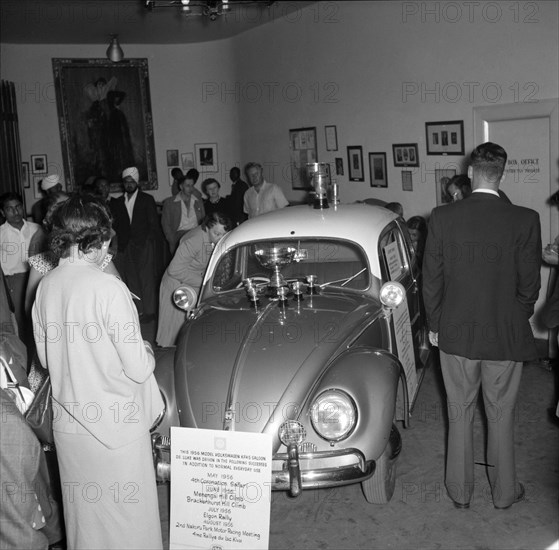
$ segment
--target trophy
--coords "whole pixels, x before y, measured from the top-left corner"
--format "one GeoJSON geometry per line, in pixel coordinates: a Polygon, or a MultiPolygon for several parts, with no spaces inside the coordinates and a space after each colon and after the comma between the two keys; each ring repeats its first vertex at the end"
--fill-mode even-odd
{"type": "Polygon", "coordinates": [[[269,288],[276,289],[287,285],[280,271],[280,267],[288,265],[292,262],[297,248],[289,247],[277,247],[273,246],[266,248],[258,249],[254,252],[256,257],[261,266],[267,269],[273,269],[274,272],[270,278],[269,288]]]}

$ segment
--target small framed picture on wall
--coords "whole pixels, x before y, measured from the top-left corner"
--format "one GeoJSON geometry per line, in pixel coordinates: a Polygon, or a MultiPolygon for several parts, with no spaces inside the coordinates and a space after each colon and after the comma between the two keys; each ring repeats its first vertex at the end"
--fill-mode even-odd
{"type": "Polygon", "coordinates": [[[417,143],[408,143],[404,144],[392,144],[393,152],[394,166],[399,167],[419,167],[418,148],[417,143]]]}
{"type": "Polygon", "coordinates": [[[382,152],[377,153],[369,153],[369,166],[371,187],[387,187],[387,178],[386,153],[382,152]]]}
{"type": "Polygon", "coordinates": [[[352,181],[362,182],[365,180],[364,175],[363,159],[363,155],[362,146],[347,146],[348,164],[348,168],[349,180],[352,181]]]}
{"type": "Polygon", "coordinates": [[[47,174],[47,155],[31,155],[31,166],[32,174],[47,174]]]}

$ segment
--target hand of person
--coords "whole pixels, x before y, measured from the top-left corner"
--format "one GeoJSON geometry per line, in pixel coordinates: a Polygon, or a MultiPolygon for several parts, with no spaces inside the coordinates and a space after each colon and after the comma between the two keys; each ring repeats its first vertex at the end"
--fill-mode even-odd
{"type": "Polygon", "coordinates": [[[543,261],[551,265],[559,265],[559,254],[558,247],[554,244],[549,244],[542,250],[542,257],[543,261]]]}
{"type": "Polygon", "coordinates": [[[438,332],[429,331],[429,340],[432,345],[436,347],[438,347],[438,332]]]}
{"type": "Polygon", "coordinates": [[[150,342],[146,340],[143,340],[146,350],[153,355],[154,355],[154,352],[152,346],[150,342]]]}

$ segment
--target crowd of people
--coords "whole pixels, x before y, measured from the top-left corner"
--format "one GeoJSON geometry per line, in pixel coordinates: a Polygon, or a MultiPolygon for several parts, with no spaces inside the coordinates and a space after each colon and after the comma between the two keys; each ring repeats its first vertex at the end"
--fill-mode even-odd
{"type": "MultiPolygon", "coordinates": [[[[164,407],[154,374],[155,360],[152,345],[141,337],[140,324],[158,318],[157,345],[173,346],[185,315],[171,303],[174,290],[184,284],[198,292],[214,246],[229,230],[251,218],[289,205],[280,187],[265,180],[261,164],[247,164],[247,185],[236,167],[230,170],[231,194],[221,197],[221,183],[215,178],[204,179],[198,191],[199,171],[174,169],[172,195],[164,200],[160,216],[153,196],[140,190],[140,171],[134,166],[122,170],[123,195],[111,199],[109,181],[101,176],[92,179],[81,192],[68,195],[62,189],[59,175],[53,174],[43,179],[44,198],[32,208],[33,222],[25,220],[21,196],[11,192],[0,197],[0,209],[6,221],[0,227],[2,261],[3,347],[15,337],[25,344],[27,358],[19,361],[24,382],[34,386],[32,372],[49,371],[57,414],[54,436],[60,481],[63,487],[61,502],[37,494],[41,513],[32,505],[9,507],[10,522],[26,527],[14,535],[21,547],[42,548],[63,536],[57,504],[63,508],[66,543],[71,548],[162,548],[161,533],[149,430],[164,407]],[[159,273],[156,257],[160,243],[168,247],[168,260],[159,273]],[[95,488],[95,497],[76,498],[75,489],[83,495],[84,487],[95,488]],[[134,494],[132,500],[115,497],[114,489],[134,494]]],[[[524,488],[515,475],[513,415],[523,362],[537,357],[530,322],[540,285],[541,239],[538,213],[513,204],[500,189],[507,157],[503,147],[487,142],[473,151],[468,172],[451,178],[444,189],[451,204],[436,207],[428,220],[416,215],[405,221],[421,275],[430,342],[440,349],[441,367],[449,404],[463,402],[468,409],[449,425],[445,486],[457,508],[468,508],[473,484],[473,412],[478,392],[482,391],[486,407],[497,406],[502,413],[497,421],[488,423],[488,460],[493,466],[489,474],[495,508],[505,509],[524,498],[524,488]],[[514,253],[503,255],[500,262],[487,262],[480,251],[454,259],[443,252],[450,246],[465,246],[470,242],[495,244],[514,253]],[[450,334],[449,327],[470,326],[493,329],[498,337],[490,338],[471,331],[450,334]]],[[[44,455],[22,418],[15,414],[2,430],[2,472],[15,477],[18,463],[32,461],[28,474],[47,495],[54,480],[45,472],[44,455]],[[4,453],[5,435],[21,440],[18,453],[4,453]]],[[[558,264],[556,242],[544,249],[544,261],[558,264]]],[[[383,205],[404,219],[402,204],[389,202],[383,205]]],[[[3,407],[7,395],[0,389],[3,407]]]]}

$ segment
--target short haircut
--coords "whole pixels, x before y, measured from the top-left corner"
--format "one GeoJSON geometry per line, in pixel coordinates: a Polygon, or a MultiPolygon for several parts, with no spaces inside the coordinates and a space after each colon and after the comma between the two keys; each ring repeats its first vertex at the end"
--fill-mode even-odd
{"type": "Polygon", "coordinates": [[[215,183],[218,185],[218,188],[222,188],[219,182],[214,178],[207,178],[201,183],[202,192],[207,195],[207,191],[206,190],[208,185],[215,183]]]}
{"type": "Polygon", "coordinates": [[[103,243],[111,239],[112,231],[112,221],[109,211],[102,201],[92,196],[80,196],[76,195],[59,204],[52,213],[51,222],[51,232],[49,236],[49,247],[57,257],[69,257],[70,249],[73,245],[78,245],[78,248],[83,254],[95,249],[100,249],[103,243]]]}
{"type": "Polygon", "coordinates": [[[507,160],[507,152],[500,146],[491,142],[486,142],[475,148],[470,157],[470,161],[474,174],[480,176],[487,181],[493,183],[499,183],[505,168],[507,160]]]}
{"type": "Polygon", "coordinates": [[[232,179],[238,179],[240,176],[241,172],[239,168],[235,166],[231,168],[229,174],[232,179]]]}
{"type": "Polygon", "coordinates": [[[16,200],[23,205],[23,201],[21,195],[15,192],[6,192],[0,196],[0,207],[3,211],[7,202],[16,200]]]}
{"type": "Polygon", "coordinates": [[[193,180],[193,181],[195,185],[198,180],[200,175],[198,170],[194,168],[190,168],[192,169],[189,169],[184,177],[184,179],[188,179],[193,180]]]}
{"type": "Polygon", "coordinates": [[[234,227],[233,223],[229,217],[219,211],[215,211],[205,217],[202,223],[202,228],[205,230],[219,224],[223,225],[226,231],[231,231],[234,227]]]}
{"type": "Polygon", "coordinates": [[[245,167],[245,172],[247,172],[251,169],[253,168],[257,168],[261,171],[263,171],[263,168],[261,164],[254,162],[249,162],[245,167]]]}
{"type": "Polygon", "coordinates": [[[173,167],[171,171],[171,175],[174,179],[179,180],[183,178],[183,173],[181,169],[177,167],[173,167]]]}

